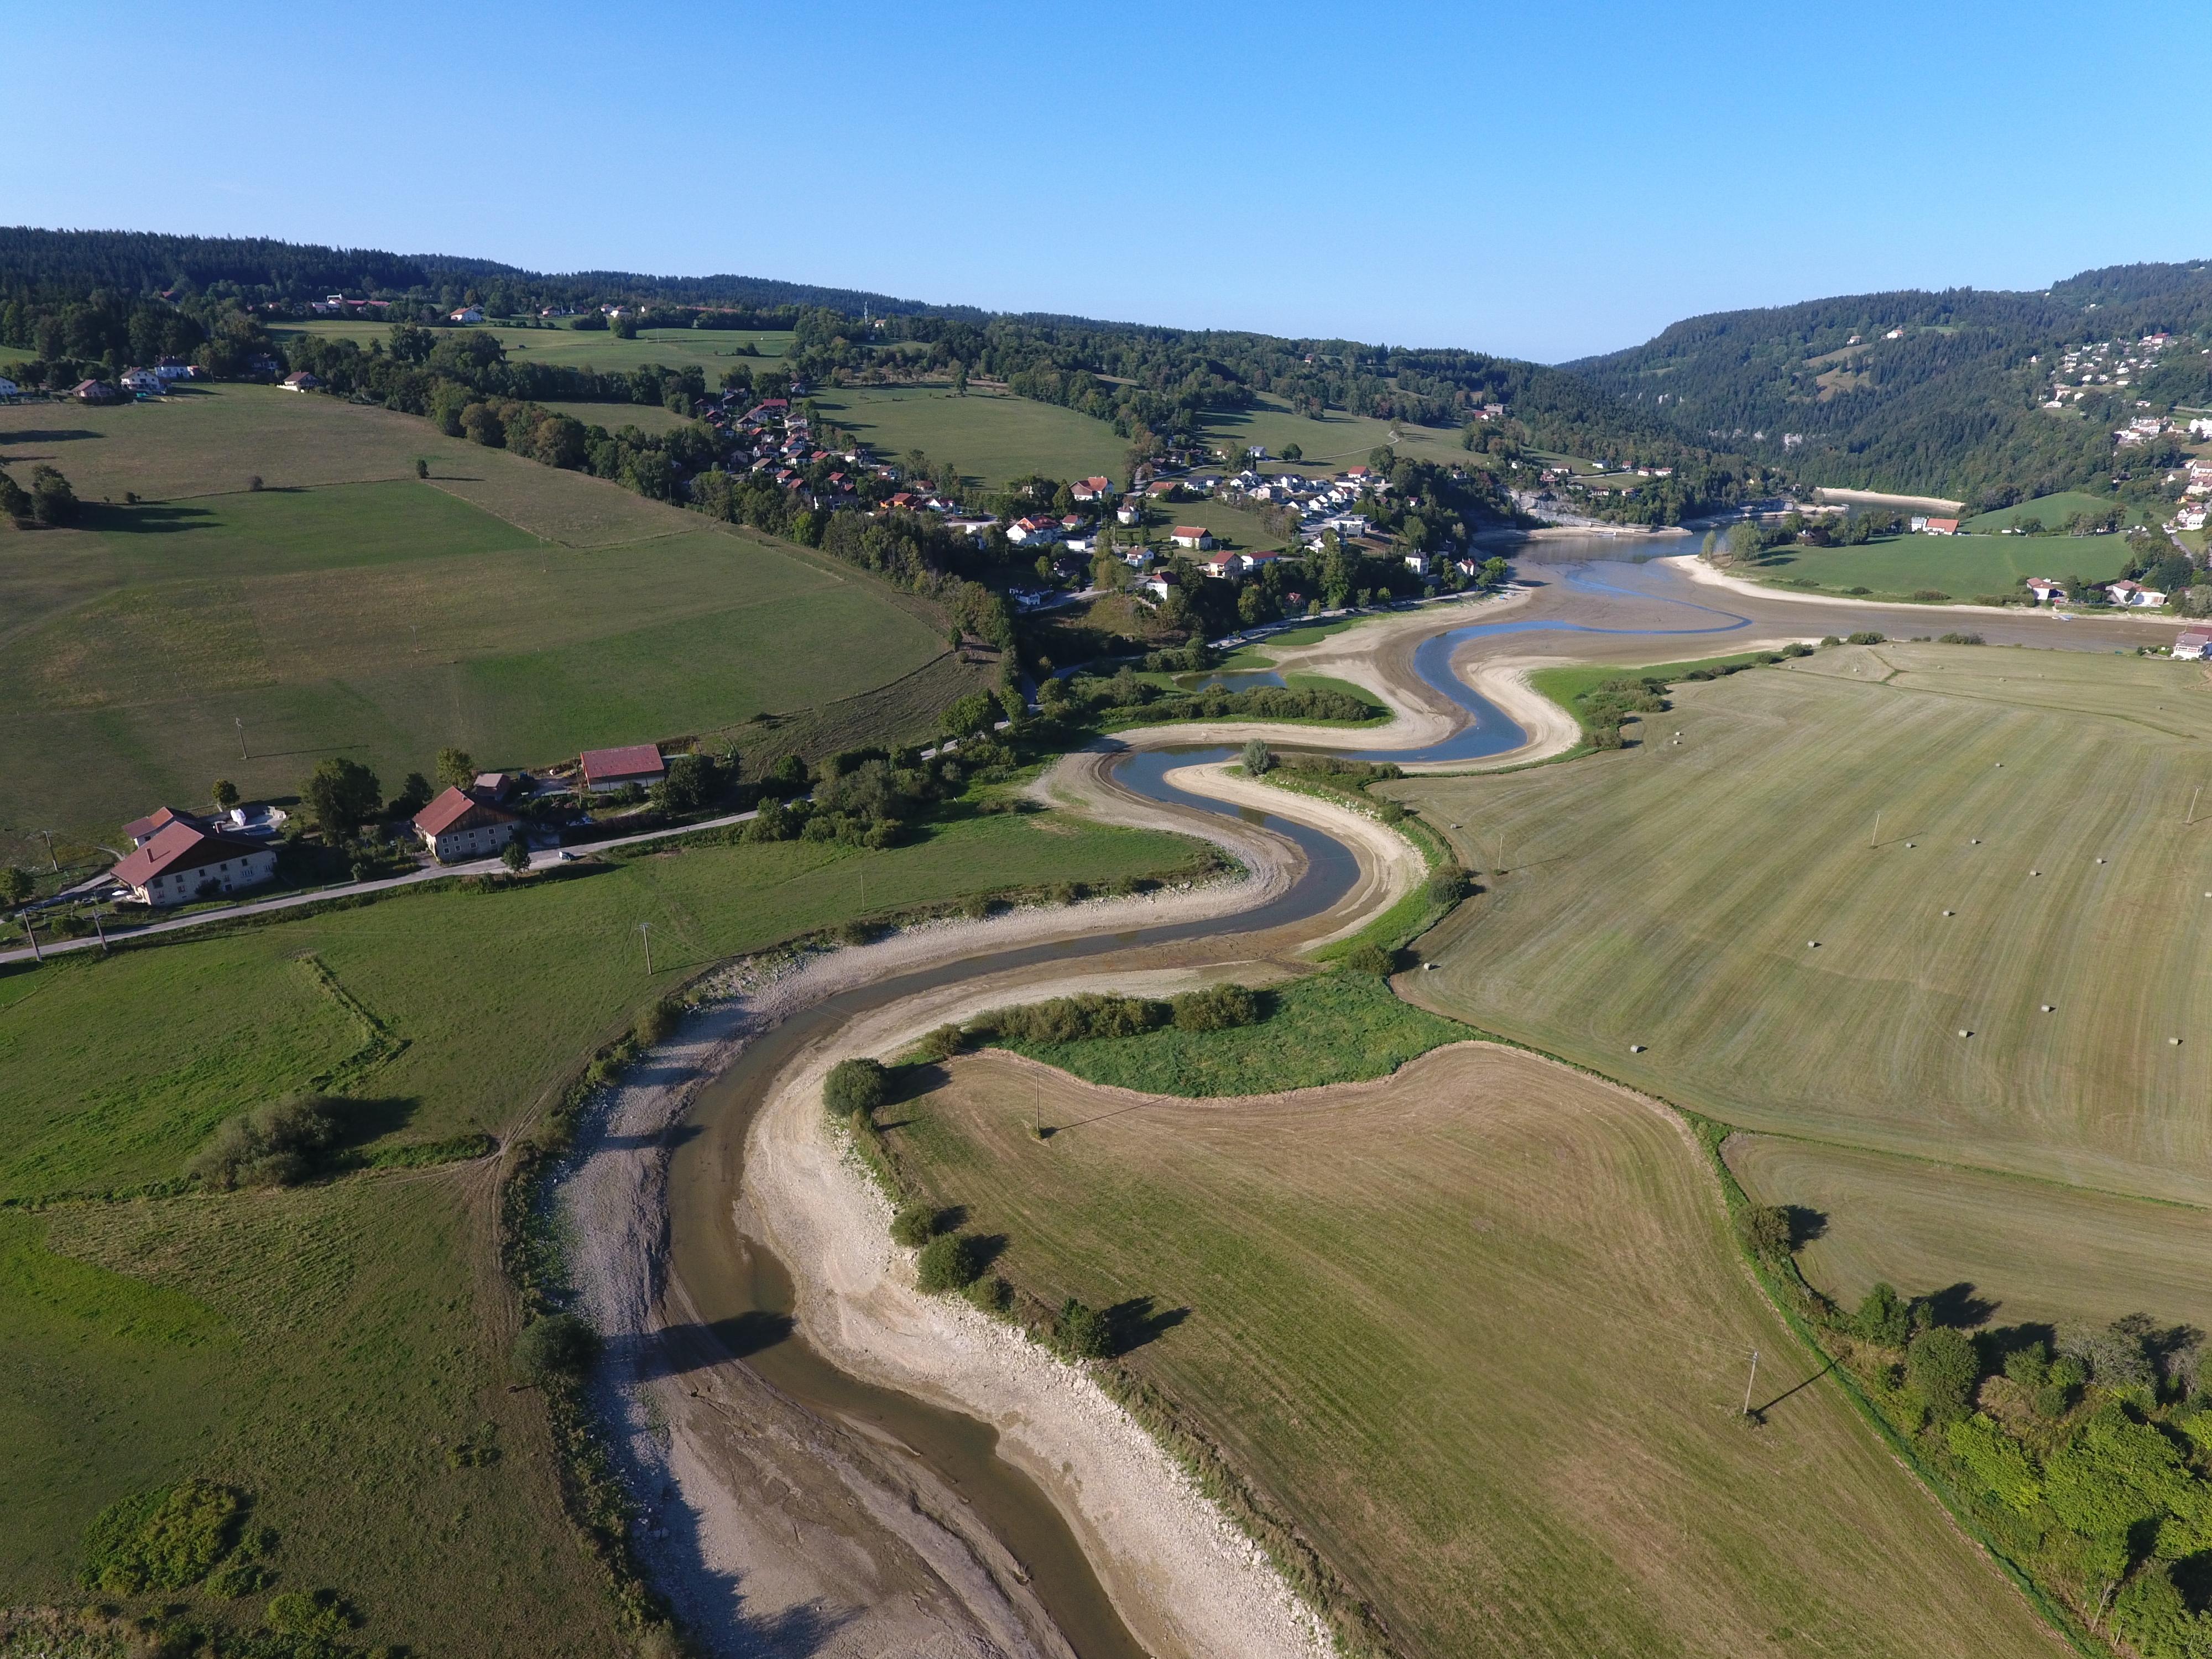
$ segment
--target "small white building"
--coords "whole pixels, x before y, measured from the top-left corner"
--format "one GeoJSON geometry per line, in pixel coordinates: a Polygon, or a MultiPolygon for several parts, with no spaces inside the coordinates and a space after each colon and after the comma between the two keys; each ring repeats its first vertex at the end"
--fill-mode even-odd
{"type": "Polygon", "coordinates": [[[1171,539],[1176,547],[1188,550],[1206,550],[1213,548],[1214,541],[1209,531],[1201,526],[1175,526],[1171,532],[1171,539]]]}
{"type": "Polygon", "coordinates": [[[489,791],[450,787],[415,817],[412,823],[432,854],[441,863],[492,855],[503,848],[517,832],[518,818],[492,805],[489,791]]]}
{"type": "Polygon", "coordinates": [[[281,383],[283,389],[303,393],[319,388],[323,385],[319,377],[305,370],[294,373],[285,377],[281,383]]]}
{"type": "Polygon", "coordinates": [[[1125,501],[1115,511],[1116,522],[1125,527],[1136,526],[1141,521],[1142,507],[1134,501],[1125,501]]]}
{"type": "Polygon", "coordinates": [[[138,396],[158,396],[165,390],[164,384],[155,374],[143,368],[132,368],[125,371],[119,378],[119,383],[125,391],[138,396]]]}
{"type": "Polygon", "coordinates": [[[141,902],[158,908],[218,896],[268,881],[275,876],[276,851],[264,843],[207,831],[180,817],[167,824],[114,866],[112,877],[141,902]]]}
{"type": "Polygon", "coordinates": [[[2206,656],[2208,648],[2212,648],[2212,632],[2202,628],[2185,629],[2176,637],[2170,653],[2176,659],[2201,659],[2206,656]]]}
{"type": "Polygon", "coordinates": [[[0,376],[0,401],[11,401],[18,398],[22,395],[21,389],[17,383],[4,376],[0,376]]]}
{"type": "Polygon", "coordinates": [[[1425,552],[1412,551],[1404,555],[1404,562],[1407,568],[1416,574],[1425,577],[1429,573],[1431,567],[1431,557],[1425,552]]]}
{"type": "Polygon", "coordinates": [[[2165,604],[2166,597],[2164,593],[2146,588],[2132,580],[2123,580],[2107,586],[2105,591],[2109,602],[2114,605],[2132,608],[2158,608],[2165,604]]]}
{"type": "Polygon", "coordinates": [[[2037,604],[2065,603],[2069,596],[2063,584],[2051,579],[2037,577],[2027,579],[2025,586],[2037,604]]]}
{"type": "MultiPolygon", "coordinates": [[[[452,323],[466,325],[481,324],[485,320],[485,314],[479,307],[468,306],[450,312],[447,320],[452,323]]],[[[616,314],[619,314],[618,308],[616,314]]]]}

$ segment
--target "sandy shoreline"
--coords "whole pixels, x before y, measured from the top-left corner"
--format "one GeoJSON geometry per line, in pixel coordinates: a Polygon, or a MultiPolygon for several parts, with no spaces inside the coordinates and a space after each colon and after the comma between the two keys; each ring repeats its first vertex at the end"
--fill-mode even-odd
{"type": "MultiPolygon", "coordinates": [[[[2032,612],[2027,607],[1984,605],[1968,603],[1923,604],[1869,599],[1826,592],[1794,592],[1727,574],[1695,555],[1669,556],[1661,562],[1674,566],[1689,580],[1751,597],[1799,604],[1838,605],[1939,616],[1959,613],[1998,616],[2017,620],[2027,615],[2038,615],[2057,621],[2051,606],[2039,606],[2032,612]]],[[[2160,614],[2145,614],[2115,610],[2097,611],[2095,619],[2181,625],[2181,620],[2160,614]]]]}

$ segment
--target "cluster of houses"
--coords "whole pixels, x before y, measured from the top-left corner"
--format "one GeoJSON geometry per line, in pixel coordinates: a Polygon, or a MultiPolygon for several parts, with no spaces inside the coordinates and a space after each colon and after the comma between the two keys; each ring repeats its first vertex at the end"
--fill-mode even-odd
{"type": "MultiPolygon", "coordinates": [[[[2044,403],[2045,408],[2056,410],[2094,395],[2106,395],[2100,389],[2109,388],[2114,392],[2130,386],[2155,364],[2160,355],[2173,344],[2172,336],[2162,331],[2144,336],[2132,344],[2116,340],[2089,343],[2066,351],[2051,370],[2051,395],[2044,403]]],[[[2130,432],[2115,434],[2123,442],[2142,441],[2142,422],[2130,423],[2130,432]]],[[[2154,424],[2147,435],[2155,435],[2162,428],[2154,424]]],[[[2029,360],[2039,363],[2039,355],[2029,360]]]]}
{"type": "MultiPolygon", "coordinates": [[[[138,902],[157,909],[213,899],[266,884],[276,874],[277,843],[289,814],[276,807],[258,804],[235,806],[224,814],[197,814],[165,805],[125,828],[133,848],[110,872],[112,881],[138,902]]],[[[496,856],[522,831],[521,802],[538,787],[527,773],[486,772],[463,786],[450,787],[414,815],[410,825],[427,854],[441,865],[496,856]]],[[[583,751],[573,787],[579,797],[651,786],[665,779],[667,765],[657,745],[648,744],[583,751]]]]}
{"type": "MultiPolygon", "coordinates": [[[[2136,609],[2157,609],[2166,604],[2167,593],[2148,588],[2130,578],[2103,585],[2102,590],[2106,602],[2115,607],[2136,609]]],[[[2071,596],[2064,584],[2050,578],[2027,578],[2025,586],[2037,605],[2067,603],[2071,596]]]]}
{"type": "MultiPolygon", "coordinates": [[[[158,358],[151,370],[142,367],[129,368],[112,382],[94,379],[83,380],[72,388],[70,395],[80,403],[89,404],[111,404],[134,399],[150,399],[163,396],[173,382],[202,378],[203,370],[173,356],[158,358]]],[[[12,380],[0,380],[0,398],[14,398],[23,394],[12,380]]]]}

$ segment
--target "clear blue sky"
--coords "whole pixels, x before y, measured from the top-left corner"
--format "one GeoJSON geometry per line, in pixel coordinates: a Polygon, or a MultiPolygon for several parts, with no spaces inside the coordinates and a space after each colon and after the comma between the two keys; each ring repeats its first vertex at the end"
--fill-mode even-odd
{"type": "Polygon", "coordinates": [[[9,221],[242,234],[489,257],[534,268],[743,272],[1005,308],[1477,348],[1553,361],[1635,343],[1686,314],[1897,286],[2034,287],[2094,264],[2212,255],[2212,163],[2205,145],[2212,40],[2201,0],[2084,4],[1692,0],[1674,3],[1316,5],[570,3],[188,6],[27,5],[9,27],[9,221]]]}

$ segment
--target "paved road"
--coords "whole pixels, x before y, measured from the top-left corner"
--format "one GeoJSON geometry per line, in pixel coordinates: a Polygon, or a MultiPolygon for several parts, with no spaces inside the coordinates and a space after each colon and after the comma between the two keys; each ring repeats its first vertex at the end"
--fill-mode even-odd
{"type": "MultiPolygon", "coordinates": [[[[495,857],[463,863],[427,866],[398,877],[338,884],[203,912],[118,933],[110,938],[116,943],[135,941],[248,916],[300,908],[358,895],[377,893],[450,877],[501,872],[506,866],[495,857]]],[[[638,844],[744,823],[757,816],[757,811],[729,815],[696,823],[622,836],[567,849],[571,852],[589,853],[638,844]]],[[[46,957],[100,946],[95,937],[42,943],[39,948],[46,957]]],[[[529,868],[536,870],[558,866],[563,848],[533,851],[529,868]]],[[[27,946],[0,952],[0,964],[35,959],[33,951],[27,946]]]]}

